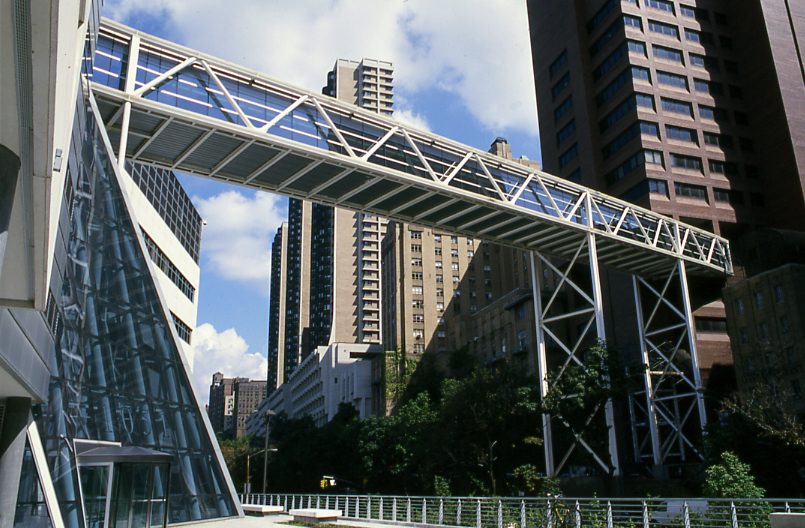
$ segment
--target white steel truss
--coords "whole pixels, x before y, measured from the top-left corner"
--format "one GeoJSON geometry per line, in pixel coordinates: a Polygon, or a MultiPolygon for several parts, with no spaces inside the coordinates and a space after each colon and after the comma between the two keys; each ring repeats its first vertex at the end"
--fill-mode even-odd
{"type": "Polygon", "coordinates": [[[695,442],[706,423],[706,418],[693,321],[684,261],[679,263],[662,281],[651,282],[639,277],[633,277],[633,283],[643,363],[645,368],[645,393],[633,395],[629,405],[632,418],[632,438],[637,459],[651,460],[656,469],[670,462],[704,460],[695,442]]]}
{"type": "MultiPolygon", "coordinates": [[[[588,334],[594,327],[597,342],[602,343],[606,340],[604,322],[604,314],[597,257],[595,236],[591,235],[576,246],[574,255],[562,269],[544,255],[531,251],[532,284],[537,334],[538,373],[540,380],[540,394],[543,402],[572,363],[584,367],[582,355],[586,350],[585,343],[589,344],[588,334]],[[576,294],[584,306],[574,306],[572,311],[560,310],[557,315],[550,314],[563,288],[576,294]],[[541,292],[547,284],[543,284],[543,275],[537,272],[535,255],[541,262],[541,268],[552,271],[557,281],[550,297],[543,305],[541,292]],[[562,338],[562,333],[551,329],[555,324],[570,323],[571,319],[576,327],[584,327],[577,334],[574,342],[562,338]],[[559,362],[560,366],[556,372],[548,372],[548,344],[549,339],[564,355],[559,362]],[[588,293],[571,279],[571,273],[580,269],[582,274],[588,271],[592,290],[588,293]]],[[[617,476],[620,472],[612,401],[608,400],[605,404],[594,408],[581,428],[575,427],[562,417],[542,416],[546,472],[550,476],[557,476],[566,465],[575,449],[579,446],[589,453],[604,472],[617,476]],[[584,437],[584,430],[603,408],[608,432],[609,456],[596,452],[584,437]],[[569,430],[573,439],[557,464],[554,456],[553,423],[558,423],[569,430]]]]}
{"type": "Polygon", "coordinates": [[[325,96],[296,88],[241,67],[109,21],[102,22],[91,85],[108,132],[119,151],[118,159],[129,159],[295,197],[356,210],[559,257],[572,259],[574,247],[594,233],[599,265],[644,277],[657,277],[674,267],[677,259],[685,260],[691,272],[708,275],[731,273],[728,242],[715,235],[523,165],[491,155],[325,96]]]}
{"type": "MultiPolygon", "coordinates": [[[[705,424],[695,347],[685,273],[716,276],[733,273],[728,242],[723,238],[557,177],[417,129],[345,103],[286,84],[241,67],[109,21],[102,22],[95,62],[89,84],[111,141],[118,146],[117,159],[137,161],[293,197],[377,215],[531,251],[533,274],[535,255],[589,306],[561,315],[548,315],[557,296],[542,307],[538,275],[533,277],[535,311],[538,324],[539,367],[544,397],[550,389],[547,382],[546,335],[568,356],[560,373],[571,363],[579,363],[581,340],[565,344],[549,327],[571,317],[587,317],[583,335],[595,325],[597,339],[605,340],[599,266],[634,275],[636,292],[641,286],[656,294],[659,306],[669,304],[663,288],[653,289],[649,281],[677,276],[681,282],[683,306],[675,311],[682,321],[666,330],[685,331],[695,372],[689,376],[674,365],[684,337],[667,344],[657,341],[653,314],[640,320],[644,360],[650,369],[646,376],[646,413],[650,414],[652,455],[656,465],[678,451],[682,457],[694,449],[685,425],[695,409],[705,424]],[[583,263],[589,270],[593,291],[585,292],[569,278],[570,269],[583,263]],[[571,263],[564,272],[552,264],[554,256],[571,263]]],[[[595,453],[583,436],[577,433],[568,452],[554,465],[550,417],[544,417],[548,474],[557,475],[577,445],[588,451],[604,471],[618,474],[619,467],[611,401],[602,406],[609,429],[609,454],[595,453]]],[[[636,293],[639,313],[642,297],[636,293]]]]}

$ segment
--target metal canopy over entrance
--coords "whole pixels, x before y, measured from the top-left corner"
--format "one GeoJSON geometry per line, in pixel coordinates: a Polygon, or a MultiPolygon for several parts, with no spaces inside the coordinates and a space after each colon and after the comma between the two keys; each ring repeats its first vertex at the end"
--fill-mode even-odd
{"type": "MultiPolygon", "coordinates": [[[[717,277],[732,273],[728,242],[723,238],[562,179],[416,129],[368,111],[276,81],[252,71],[105,20],[101,27],[90,87],[93,108],[103,122],[122,169],[125,158],[266,191],[376,215],[530,251],[534,274],[536,258],[554,271],[583,300],[578,310],[561,316],[551,315],[553,296],[543,308],[538,276],[532,277],[542,395],[548,395],[546,348],[548,338],[565,353],[564,364],[579,363],[583,336],[592,333],[599,341],[605,338],[599,266],[633,275],[643,362],[647,369],[644,408],[653,464],[660,467],[676,446],[683,460],[692,447],[686,423],[705,423],[700,377],[680,370],[675,363],[686,345],[698,369],[686,274],[717,277]],[[683,322],[669,323],[643,311],[648,305],[640,289],[650,291],[683,322]],[[550,328],[578,317],[583,318],[581,338],[563,343],[550,328]],[[589,268],[591,292],[575,286],[569,272],[576,262],[589,268]],[[682,307],[674,308],[665,291],[675,277],[682,288],[682,307]],[[667,330],[677,333],[673,344],[659,346],[653,337],[667,330]],[[570,263],[563,271],[551,264],[555,257],[570,263]],[[659,292],[651,285],[665,280],[667,286],[659,292]],[[666,389],[673,377],[686,382],[666,389]],[[698,422],[689,418],[696,411],[698,422]]],[[[544,418],[546,469],[551,476],[559,473],[576,447],[589,453],[601,469],[616,476],[620,472],[611,400],[599,409],[609,429],[609,454],[594,450],[579,431],[571,431],[575,439],[557,464],[554,459],[549,416],[544,418]]],[[[643,456],[645,442],[635,449],[643,456]]]]}

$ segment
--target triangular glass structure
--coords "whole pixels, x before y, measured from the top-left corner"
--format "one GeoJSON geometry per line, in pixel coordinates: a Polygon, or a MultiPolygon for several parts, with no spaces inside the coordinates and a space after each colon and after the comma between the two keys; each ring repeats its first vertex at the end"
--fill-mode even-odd
{"type": "Polygon", "coordinates": [[[113,157],[109,155],[90,105],[79,109],[73,137],[74,150],[70,161],[59,233],[66,257],[56,261],[52,289],[58,311],[48,402],[37,417],[66,527],[81,528],[84,524],[73,439],[85,439],[118,442],[124,446],[140,446],[172,455],[168,522],[172,523],[238,515],[232,489],[211,436],[211,431],[194,393],[166,311],[150,271],[136,221],[132,218],[116,175],[113,157]]]}

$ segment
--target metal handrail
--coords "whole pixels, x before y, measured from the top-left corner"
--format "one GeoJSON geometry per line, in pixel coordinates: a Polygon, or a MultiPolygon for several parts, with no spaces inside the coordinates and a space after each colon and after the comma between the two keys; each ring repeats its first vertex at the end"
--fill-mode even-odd
{"type": "Polygon", "coordinates": [[[478,528],[596,528],[676,526],[687,528],[751,528],[770,527],[769,513],[802,513],[805,517],[805,499],[742,499],[664,498],[660,499],[620,498],[466,497],[347,495],[312,494],[250,494],[238,496],[243,503],[282,506],[285,512],[298,508],[317,508],[341,510],[344,519],[389,523],[478,528]]]}

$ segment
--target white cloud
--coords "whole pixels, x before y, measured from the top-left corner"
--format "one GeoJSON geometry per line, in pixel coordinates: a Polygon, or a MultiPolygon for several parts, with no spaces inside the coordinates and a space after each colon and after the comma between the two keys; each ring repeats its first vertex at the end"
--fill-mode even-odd
{"type": "Polygon", "coordinates": [[[206,198],[194,197],[193,201],[207,225],[203,226],[201,246],[202,250],[203,266],[207,266],[216,274],[226,279],[248,282],[256,285],[259,292],[268,297],[271,259],[271,243],[278,227],[287,217],[287,209],[283,198],[270,193],[251,191],[245,193],[235,190],[231,190],[206,198]]]}
{"type": "Polygon", "coordinates": [[[207,404],[209,399],[209,387],[214,373],[219,372],[223,373],[225,377],[247,377],[260,380],[266,379],[268,363],[266,357],[259,353],[248,353],[249,346],[243,338],[232,328],[219,333],[211,324],[206,323],[197,327],[193,333],[192,341],[194,359],[193,364],[192,378],[198,393],[202,400],[202,404],[207,404]]]}
{"type": "MultiPolygon", "coordinates": [[[[113,0],[106,3],[103,14],[126,23],[157,19],[169,29],[171,38],[183,44],[317,92],[325,82],[325,75],[337,58],[358,59],[364,57],[393,61],[395,66],[395,91],[413,100],[416,93],[439,88],[454,94],[483,127],[496,132],[514,130],[537,136],[537,122],[526,5],[522,0],[309,0],[301,3],[284,0],[230,0],[225,6],[218,0],[113,0]]],[[[408,118],[414,113],[412,108],[402,108],[397,117],[408,118]]],[[[422,116],[412,124],[425,123],[422,116]]]]}

